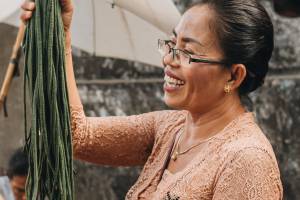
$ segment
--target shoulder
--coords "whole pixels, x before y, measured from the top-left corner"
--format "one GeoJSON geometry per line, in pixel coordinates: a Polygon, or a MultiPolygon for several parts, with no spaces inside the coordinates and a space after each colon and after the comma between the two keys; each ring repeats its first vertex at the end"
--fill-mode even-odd
{"type": "Polygon", "coordinates": [[[250,113],[247,117],[242,120],[235,126],[230,130],[229,130],[227,135],[222,139],[224,139],[224,143],[222,146],[222,150],[233,156],[239,153],[251,151],[250,152],[256,151],[260,152],[264,152],[270,156],[271,158],[276,160],[271,143],[262,130],[256,122],[252,114],[250,116],[250,113]]]}
{"type": "Polygon", "coordinates": [[[238,167],[242,167],[250,171],[260,168],[260,171],[269,171],[266,169],[272,169],[273,171],[274,172],[279,173],[278,167],[276,159],[275,160],[273,156],[267,149],[260,147],[248,147],[242,148],[232,154],[229,159],[225,166],[225,168],[231,168],[234,170],[240,168],[238,167]]]}
{"type": "Polygon", "coordinates": [[[273,158],[268,152],[263,149],[254,147],[249,147],[247,148],[241,149],[235,153],[233,157],[229,160],[221,171],[217,176],[215,190],[215,195],[221,197],[215,199],[282,199],[283,192],[282,185],[280,177],[280,173],[276,162],[273,158]]]}
{"type": "Polygon", "coordinates": [[[152,113],[155,115],[155,122],[157,125],[158,126],[165,126],[174,125],[185,120],[186,116],[186,111],[172,110],[165,110],[161,111],[157,111],[152,113]]]}
{"type": "Polygon", "coordinates": [[[223,158],[223,168],[227,168],[229,167],[233,169],[233,170],[239,167],[248,168],[250,171],[256,168],[260,168],[260,170],[264,170],[271,169],[279,175],[279,171],[277,162],[276,157],[271,144],[262,131],[258,127],[257,130],[252,129],[248,130],[243,130],[237,134],[237,136],[230,139],[223,144],[220,152],[219,156],[223,158]]]}
{"type": "Polygon", "coordinates": [[[162,110],[164,111],[159,111],[153,112],[155,115],[154,120],[155,126],[155,130],[157,134],[156,137],[160,137],[164,135],[164,133],[169,132],[173,132],[171,131],[175,130],[182,125],[186,118],[186,111],[174,110],[162,110]]]}
{"type": "Polygon", "coordinates": [[[222,160],[220,171],[226,170],[227,172],[232,171],[232,173],[237,170],[244,170],[249,175],[256,172],[260,171],[261,175],[265,174],[267,176],[276,176],[279,180],[280,174],[276,158],[271,144],[268,139],[253,118],[249,118],[249,119],[245,121],[240,123],[235,129],[231,130],[225,139],[223,144],[221,145],[221,149],[219,155],[222,160]]]}
{"type": "Polygon", "coordinates": [[[173,133],[175,133],[182,125],[186,118],[187,113],[186,111],[174,110],[160,110],[162,111],[157,111],[146,113],[139,115],[138,114],[139,118],[142,118],[145,123],[151,123],[153,126],[155,134],[155,141],[157,142],[163,140],[172,138],[173,133]],[[166,139],[165,136],[169,136],[166,139]]]}
{"type": "Polygon", "coordinates": [[[0,182],[4,181],[2,182],[7,181],[9,180],[7,176],[0,176],[0,182]]]}
{"type": "Polygon", "coordinates": [[[0,176],[0,189],[6,186],[9,186],[9,178],[6,176],[0,176]]]}
{"type": "Polygon", "coordinates": [[[185,119],[185,111],[167,110],[162,110],[160,111],[155,111],[141,114],[128,116],[124,116],[124,118],[129,118],[132,120],[137,121],[135,120],[142,121],[148,123],[150,122],[154,124],[156,130],[166,126],[175,124],[185,119]]]}
{"type": "MultiPolygon", "coordinates": [[[[137,125],[142,124],[144,128],[145,127],[151,127],[151,128],[156,134],[154,135],[158,136],[162,134],[162,132],[173,129],[180,125],[185,120],[186,116],[186,111],[168,110],[162,110],[160,111],[156,111],[135,115],[127,116],[123,116],[127,121],[129,120],[130,121],[137,125]]],[[[119,120],[123,117],[119,117],[117,119],[119,120]]]]}

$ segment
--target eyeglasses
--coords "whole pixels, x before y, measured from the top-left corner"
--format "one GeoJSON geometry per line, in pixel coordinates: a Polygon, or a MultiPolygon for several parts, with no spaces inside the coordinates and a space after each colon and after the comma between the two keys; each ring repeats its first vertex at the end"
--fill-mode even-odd
{"type": "Polygon", "coordinates": [[[173,41],[169,40],[163,40],[159,39],[158,42],[158,50],[162,56],[165,56],[171,53],[172,53],[172,57],[175,62],[179,64],[189,64],[193,62],[198,63],[215,64],[224,65],[229,64],[223,61],[218,61],[206,59],[194,58],[193,59],[192,55],[185,51],[180,49],[176,49],[175,50],[173,41]]]}
{"type": "MultiPolygon", "coordinates": [[[[158,50],[163,57],[171,53],[172,53],[172,57],[175,62],[179,64],[189,64],[193,62],[198,63],[214,64],[223,65],[232,65],[228,62],[222,61],[218,61],[207,59],[193,58],[192,55],[185,51],[180,49],[175,49],[174,46],[175,46],[173,41],[169,40],[163,40],[159,39],[158,42],[158,50]]],[[[247,72],[251,78],[256,77],[258,76],[250,70],[248,69],[247,69],[247,72]]],[[[264,81],[264,79],[262,79],[262,84],[264,81]]]]}

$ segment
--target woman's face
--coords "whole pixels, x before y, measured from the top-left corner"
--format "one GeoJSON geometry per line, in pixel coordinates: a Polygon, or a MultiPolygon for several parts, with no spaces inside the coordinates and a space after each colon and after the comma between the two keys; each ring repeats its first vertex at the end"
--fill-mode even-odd
{"type": "MultiPolygon", "coordinates": [[[[163,62],[165,67],[165,81],[164,88],[165,92],[164,99],[167,105],[173,108],[180,109],[190,110],[194,112],[205,112],[220,104],[224,99],[225,94],[224,89],[225,85],[231,77],[229,70],[217,64],[195,63],[179,63],[174,61],[170,53],[163,58],[163,62]],[[167,83],[173,80],[168,77],[172,77],[181,80],[182,85],[174,87],[167,83]]],[[[212,20],[214,16],[212,10],[206,5],[192,7],[185,13],[177,26],[174,30],[174,35],[170,38],[174,43],[176,49],[181,49],[193,54],[192,58],[201,58],[218,61],[222,60],[223,56],[221,50],[218,45],[218,41],[211,26],[213,25],[212,20]]]]}

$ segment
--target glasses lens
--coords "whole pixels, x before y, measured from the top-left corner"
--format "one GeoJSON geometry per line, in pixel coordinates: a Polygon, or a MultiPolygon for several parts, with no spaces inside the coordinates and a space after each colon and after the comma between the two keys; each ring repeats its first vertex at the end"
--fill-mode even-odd
{"type": "Polygon", "coordinates": [[[170,52],[170,48],[166,42],[165,40],[159,40],[158,43],[158,49],[160,53],[160,54],[164,56],[170,52]]]}
{"type": "Polygon", "coordinates": [[[190,56],[185,52],[179,49],[175,49],[173,43],[167,40],[160,40],[159,38],[158,43],[158,50],[162,56],[165,56],[170,53],[172,54],[172,57],[175,62],[179,64],[189,64],[190,56]]]}
{"type": "Polygon", "coordinates": [[[189,64],[189,62],[190,56],[186,53],[183,51],[179,49],[175,49],[175,54],[177,54],[173,56],[173,58],[177,63],[184,64],[189,64]]]}

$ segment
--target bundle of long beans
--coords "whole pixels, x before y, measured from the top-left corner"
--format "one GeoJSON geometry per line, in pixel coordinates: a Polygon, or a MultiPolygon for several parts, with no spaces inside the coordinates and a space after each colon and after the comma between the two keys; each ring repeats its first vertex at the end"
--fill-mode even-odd
{"type": "MultiPolygon", "coordinates": [[[[36,7],[31,20],[27,24],[23,45],[25,54],[25,72],[24,91],[28,90],[31,107],[31,115],[30,128],[26,134],[26,149],[29,156],[29,176],[27,180],[26,195],[28,200],[44,199],[55,200],[70,200],[74,199],[72,151],[69,108],[66,82],[65,65],[64,29],[61,17],[61,10],[59,0],[35,0],[36,7]]],[[[25,94],[24,102],[25,108],[25,128],[27,131],[26,118],[26,91],[25,94]]]]}

